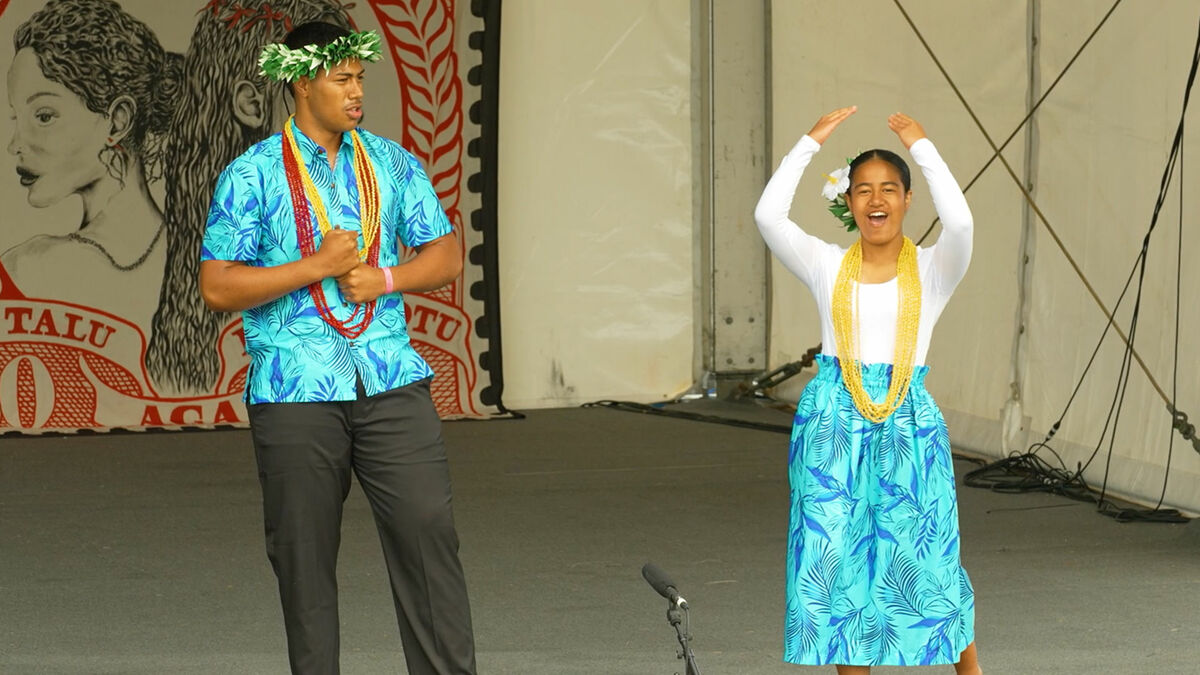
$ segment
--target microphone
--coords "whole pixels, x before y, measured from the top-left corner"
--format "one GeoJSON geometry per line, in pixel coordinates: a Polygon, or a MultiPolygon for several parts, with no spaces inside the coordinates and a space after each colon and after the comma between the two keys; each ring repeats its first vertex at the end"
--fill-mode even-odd
{"type": "Polygon", "coordinates": [[[648,561],[642,568],[642,576],[656,592],[680,608],[689,609],[686,601],[679,593],[674,584],[663,570],[648,561]]]}

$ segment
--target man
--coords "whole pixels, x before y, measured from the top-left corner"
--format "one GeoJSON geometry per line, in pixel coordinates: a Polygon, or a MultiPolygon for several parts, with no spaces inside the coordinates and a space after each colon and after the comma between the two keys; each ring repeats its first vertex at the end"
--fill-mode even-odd
{"type": "Polygon", "coordinates": [[[184,60],[182,86],[178,92],[163,164],[165,187],[164,210],[167,246],[163,285],[146,352],[146,369],[160,396],[187,397],[227,393],[228,380],[220,382],[223,367],[218,338],[234,317],[227,313],[207,311],[197,287],[200,259],[195,253],[201,246],[208,209],[219,173],[249,146],[279,131],[290,112],[285,105],[285,88],[261,75],[258,60],[264,44],[282,41],[292,26],[312,21],[323,21],[349,28],[352,22],[341,0],[273,0],[269,3],[210,0],[197,15],[184,60]],[[250,11],[244,5],[258,6],[250,11]]]}
{"type": "Polygon", "coordinates": [[[295,26],[282,44],[268,45],[259,61],[266,76],[290,83],[297,110],[282,132],[256,144],[224,170],[215,189],[202,250],[200,289],[207,305],[217,311],[243,311],[247,349],[251,362],[245,391],[263,496],[267,551],[278,579],[293,673],[338,673],[338,615],[335,571],[343,503],[354,471],[370,503],[382,541],[409,674],[474,673],[475,663],[469,608],[451,510],[450,482],[438,419],[428,390],[432,372],[408,342],[400,292],[433,290],[457,277],[462,264],[452,229],[421,166],[397,144],[356,128],[363,115],[363,62],[381,59],[379,36],[318,22],[295,26]],[[417,250],[415,257],[400,265],[398,242],[417,250]]]}

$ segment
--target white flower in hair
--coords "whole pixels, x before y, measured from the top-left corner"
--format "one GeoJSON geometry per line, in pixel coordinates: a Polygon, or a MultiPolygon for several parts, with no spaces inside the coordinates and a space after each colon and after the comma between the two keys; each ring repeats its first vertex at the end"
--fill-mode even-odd
{"type": "Polygon", "coordinates": [[[852,160],[848,158],[846,165],[828,174],[823,174],[826,180],[822,187],[822,196],[830,202],[828,209],[842,224],[850,232],[857,230],[857,225],[846,201],[845,197],[850,185],[850,164],[852,160]]]}
{"type": "Polygon", "coordinates": [[[835,200],[841,195],[845,194],[849,187],[849,179],[850,167],[847,165],[829,174],[823,174],[827,180],[822,189],[822,194],[824,198],[831,201],[835,200]]]}

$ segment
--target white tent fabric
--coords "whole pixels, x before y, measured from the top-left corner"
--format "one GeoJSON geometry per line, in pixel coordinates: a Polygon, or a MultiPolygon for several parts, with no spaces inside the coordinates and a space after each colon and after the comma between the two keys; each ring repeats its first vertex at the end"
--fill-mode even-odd
{"type": "MultiPolygon", "coordinates": [[[[1113,307],[1140,250],[1178,119],[1200,11],[1194,2],[1177,1],[1120,5],[1035,116],[1032,196],[1105,305],[1113,307]]],[[[973,265],[934,333],[929,387],[943,407],[957,445],[991,457],[1022,450],[1043,435],[1063,411],[1107,320],[1041,222],[1030,224],[1028,284],[1021,299],[1022,227],[1026,199],[998,161],[967,194],[977,223],[973,265]]],[[[814,170],[830,170],[858,150],[878,146],[901,149],[883,122],[890,111],[902,110],[921,121],[964,186],[992,154],[990,146],[893,1],[876,0],[853,12],[821,2],[778,0],[772,6],[774,153],[776,161],[821,113],[843,105],[858,104],[861,111],[834,136],[814,162],[814,170]]],[[[947,2],[901,2],[992,138],[1001,143],[1024,117],[1032,63],[1043,91],[1057,76],[1113,3],[1107,0],[1065,3],[947,2]],[[1029,49],[1029,7],[1037,4],[1038,53],[1029,49]]],[[[1168,468],[1171,415],[1146,374],[1135,362],[1108,465],[1108,442],[1083,474],[1094,487],[1107,480],[1108,490],[1152,505],[1158,501],[1169,468],[1164,505],[1200,512],[1200,456],[1176,434],[1168,468]]],[[[1172,380],[1180,188],[1174,186],[1150,247],[1136,347],[1150,374],[1170,397],[1172,380]]],[[[1124,345],[1112,331],[1051,446],[1070,470],[1088,461],[1108,419],[1124,345]]],[[[808,292],[777,266],[774,270],[772,364],[790,361],[820,339],[808,292]]],[[[1196,259],[1200,245],[1184,231],[1178,408],[1200,416],[1200,384],[1193,374],[1200,322],[1191,298],[1200,278],[1187,261],[1196,259]]],[[[824,209],[817,180],[802,181],[792,217],[835,241],[849,242],[824,209]]],[[[905,229],[918,236],[930,221],[929,204],[919,178],[905,229]]],[[[1024,175],[1024,133],[1003,154],[1018,175],[1024,175]]],[[[1199,204],[1186,182],[1182,219],[1195,222],[1199,204]]],[[[1116,315],[1126,333],[1133,301],[1133,288],[1116,315]]]]}
{"type": "Polygon", "coordinates": [[[686,388],[693,381],[693,260],[690,0],[525,1],[503,4],[499,152],[499,260],[506,406],[515,409],[577,404],[602,398],[663,400],[686,388]]]}
{"type": "MultiPolygon", "coordinates": [[[[692,4],[686,0],[608,2],[512,0],[503,6],[500,253],[506,400],[514,408],[572,404],[602,398],[664,400],[688,387],[693,375],[695,326],[703,322],[692,285],[699,217],[691,201],[695,147],[692,4]]],[[[1029,173],[1033,198],[1105,305],[1113,307],[1141,246],[1176,125],[1200,11],[1194,0],[1123,1],[1003,155],[1019,177],[1029,173]]],[[[991,458],[1024,451],[1059,419],[1106,322],[1104,315],[1000,162],[994,162],[967,193],[976,221],[974,261],[933,335],[928,386],[942,404],[957,447],[991,458]]],[[[892,0],[832,4],[815,0],[773,0],[771,7],[771,165],[827,110],[854,103],[861,107],[815,159],[811,172],[832,170],[858,151],[876,146],[904,150],[884,124],[887,114],[900,109],[922,122],[963,186],[993,157],[991,146],[892,0]]],[[[1115,1],[900,0],[996,144],[1017,130],[1030,104],[1057,78],[1115,1]]],[[[1164,505],[1200,513],[1200,456],[1169,427],[1171,418],[1148,376],[1135,363],[1109,461],[1107,442],[1083,474],[1088,483],[1114,492],[1153,506],[1169,473],[1164,505]]],[[[1148,371],[1169,396],[1172,386],[1178,186],[1164,208],[1151,247],[1136,348],[1148,371]]],[[[1051,445],[1069,470],[1088,462],[1105,426],[1122,355],[1121,341],[1112,331],[1051,445]]],[[[820,340],[814,305],[806,289],[775,263],[771,276],[770,367],[792,362],[820,340]]],[[[1184,231],[1178,406],[1200,417],[1200,383],[1193,374],[1200,322],[1195,305],[1197,238],[1184,231]]],[[[802,181],[792,217],[833,242],[851,242],[826,211],[817,176],[802,181]]],[[[934,220],[926,189],[918,175],[906,228],[917,239],[934,220]]],[[[1185,189],[1184,220],[1197,220],[1197,194],[1185,189]]],[[[796,398],[802,377],[775,391],[780,398],[796,398]]],[[[1116,314],[1127,332],[1133,291],[1116,314]]]]}

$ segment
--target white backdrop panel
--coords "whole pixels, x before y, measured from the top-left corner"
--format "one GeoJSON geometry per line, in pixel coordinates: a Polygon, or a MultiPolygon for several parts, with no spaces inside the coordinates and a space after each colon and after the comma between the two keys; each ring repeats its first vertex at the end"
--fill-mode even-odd
{"type": "Polygon", "coordinates": [[[623,0],[599,3],[589,0],[509,0],[503,4],[499,152],[499,251],[506,405],[512,408],[570,405],[602,398],[653,400],[668,398],[692,384],[693,328],[690,0],[623,0]]]}
{"type": "MultiPolygon", "coordinates": [[[[1180,112],[1200,9],[1192,0],[1122,4],[1048,100],[1040,115],[1043,136],[1037,160],[1040,166],[1039,204],[1107,306],[1112,309],[1140,250],[1180,112]]],[[[1033,415],[1035,431],[1047,428],[1060,415],[1105,325],[1104,315],[1043,230],[1039,228],[1035,275],[1027,412],[1033,415]]],[[[1119,425],[1108,486],[1154,503],[1161,494],[1167,463],[1170,418],[1163,401],[1141,369],[1135,364],[1119,425]]],[[[1164,207],[1150,247],[1136,347],[1154,378],[1171,394],[1174,342],[1176,259],[1178,251],[1179,191],[1176,185],[1164,207]]],[[[1109,413],[1123,346],[1111,331],[1054,444],[1071,468],[1091,457],[1109,413]]],[[[1042,76],[1045,81],[1057,74],[1112,3],[1105,0],[1043,4],[1042,76]]],[[[1197,259],[1200,249],[1193,229],[1184,232],[1179,394],[1179,409],[1195,414],[1200,403],[1200,385],[1195,376],[1199,321],[1194,298],[1200,275],[1188,261],[1197,259]]],[[[1200,512],[1200,457],[1176,435],[1166,503],[1200,512]]],[[[1184,222],[1194,224],[1200,212],[1194,188],[1185,190],[1184,222]]],[[[1090,483],[1102,482],[1107,443],[1084,476],[1090,483]]],[[[1117,316],[1126,331],[1134,298],[1132,287],[1117,316]]],[[[1198,147],[1194,122],[1184,147],[1198,147]]]]}

